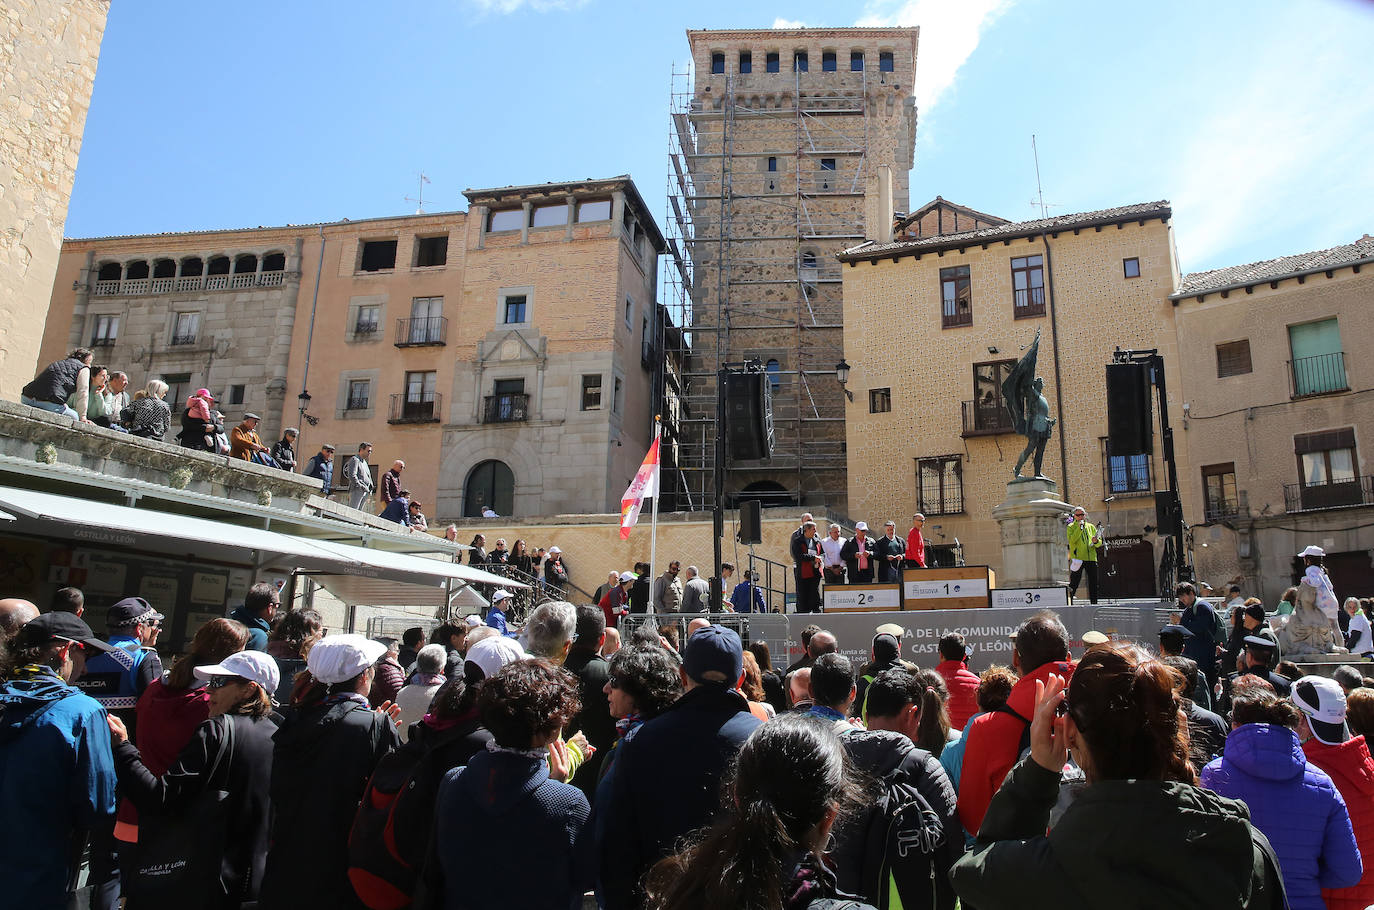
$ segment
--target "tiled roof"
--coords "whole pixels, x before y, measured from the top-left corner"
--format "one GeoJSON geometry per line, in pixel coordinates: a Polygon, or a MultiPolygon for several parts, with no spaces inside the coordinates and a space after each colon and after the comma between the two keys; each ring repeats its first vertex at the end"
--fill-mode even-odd
{"type": "Polygon", "coordinates": [[[897,221],[899,229],[910,225],[938,206],[943,206],[969,214],[977,219],[997,224],[1004,224],[1009,223],[1007,219],[985,213],[945,199],[941,196],[937,195],[934,199],[914,210],[897,221]]]}
{"type": "Polygon", "coordinates": [[[1183,277],[1179,291],[1171,296],[1176,299],[1277,280],[1302,274],[1328,270],[1374,260],[1374,237],[1366,235],[1355,242],[1323,250],[1298,254],[1267,260],[1189,274],[1183,277]]]}
{"type": "Polygon", "coordinates": [[[1089,212],[1061,215],[1043,219],[1009,223],[971,231],[882,244],[865,244],[848,249],[839,254],[840,261],[860,260],[905,253],[912,253],[974,245],[1007,238],[1038,235],[1043,232],[1054,232],[1143,219],[1170,218],[1172,213],[1168,200],[1136,204],[1089,212]]]}

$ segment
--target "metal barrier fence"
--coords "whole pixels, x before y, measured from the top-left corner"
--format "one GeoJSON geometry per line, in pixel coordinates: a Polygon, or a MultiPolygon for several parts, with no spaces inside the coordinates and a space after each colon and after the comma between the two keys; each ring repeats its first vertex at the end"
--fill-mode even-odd
{"type": "Polygon", "coordinates": [[[744,645],[760,641],[768,645],[775,669],[785,667],[790,661],[784,659],[788,651],[789,624],[787,615],[763,613],[697,613],[693,614],[674,613],[670,614],[633,614],[623,617],[619,625],[623,646],[629,645],[633,632],[641,626],[650,625],[656,629],[670,624],[678,630],[679,641],[685,644],[686,628],[693,619],[703,618],[733,630],[739,635],[744,645]]]}

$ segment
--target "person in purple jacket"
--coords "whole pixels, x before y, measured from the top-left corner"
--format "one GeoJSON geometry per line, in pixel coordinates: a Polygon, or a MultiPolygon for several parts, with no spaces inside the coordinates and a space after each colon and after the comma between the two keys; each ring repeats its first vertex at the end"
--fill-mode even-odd
{"type": "Polygon", "coordinates": [[[1267,836],[1279,859],[1291,910],[1326,910],[1320,889],[1352,887],[1361,880],[1363,867],[1345,802],[1329,776],[1306,759],[1296,731],[1301,716],[1293,703],[1256,689],[1236,698],[1232,707],[1232,730],[1227,738],[1223,756],[1209,763],[1202,772],[1201,785],[1225,796],[1242,800],[1249,806],[1252,823],[1267,836]]]}

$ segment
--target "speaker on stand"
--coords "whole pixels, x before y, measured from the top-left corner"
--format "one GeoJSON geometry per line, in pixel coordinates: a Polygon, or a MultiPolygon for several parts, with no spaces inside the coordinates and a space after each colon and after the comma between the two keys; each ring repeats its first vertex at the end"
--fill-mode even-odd
{"type": "Polygon", "coordinates": [[[730,460],[758,460],[771,458],[774,446],[774,436],[771,403],[771,383],[763,371],[731,372],[726,377],[725,399],[726,423],[725,429],[730,460]]]}
{"type": "Polygon", "coordinates": [[[1124,456],[1153,453],[1152,387],[1147,364],[1137,362],[1110,363],[1106,367],[1106,378],[1108,421],[1108,454],[1112,456],[1124,456]]]}
{"type": "Polygon", "coordinates": [[[761,502],[755,499],[743,500],[739,503],[739,513],[737,533],[736,538],[739,543],[750,545],[762,543],[761,532],[761,502]]]}

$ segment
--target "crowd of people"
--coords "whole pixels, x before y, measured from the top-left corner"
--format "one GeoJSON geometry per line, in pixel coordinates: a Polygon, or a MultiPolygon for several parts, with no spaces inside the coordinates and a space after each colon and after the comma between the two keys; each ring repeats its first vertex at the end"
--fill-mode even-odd
{"type": "Polygon", "coordinates": [[[155,649],[162,616],[143,599],[130,596],[107,609],[108,637],[97,637],[83,619],[81,592],[66,588],[45,613],[26,601],[0,600],[0,810],[0,871],[15,907],[67,907],[85,851],[94,907],[162,907],[575,908],[591,893],[603,908],[914,908],[1147,905],[1353,910],[1374,904],[1374,876],[1362,859],[1374,850],[1374,764],[1364,737],[1374,729],[1374,682],[1348,666],[1334,677],[1281,677],[1256,662],[1226,675],[1226,703],[1201,706],[1208,669],[1185,653],[1196,638],[1184,623],[1165,625],[1152,647],[1091,634],[1077,657],[1063,623],[1050,611],[1029,616],[1015,631],[1012,664],[973,673],[965,639],[952,631],[939,640],[939,663],[922,668],[905,658],[902,627],[878,626],[861,665],[842,654],[836,635],[814,624],[800,634],[801,657],[785,668],[762,643],[698,616],[684,630],[655,616],[609,624],[601,606],[550,600],[503,629],[474,617],[384,640],[328,634],[314,610],[283,610],[273,585],[254,585],[240,610],[200,627],[187,652],[165,670],[155,649]]]}

